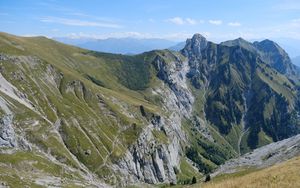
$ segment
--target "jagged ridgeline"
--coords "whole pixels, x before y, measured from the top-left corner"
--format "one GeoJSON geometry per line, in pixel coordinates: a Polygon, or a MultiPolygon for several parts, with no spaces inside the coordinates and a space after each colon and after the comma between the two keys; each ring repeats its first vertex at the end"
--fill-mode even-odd
{"type": "Polygon", "coordinates": [[[25,186],[46,185],[79,187],[112,185],[123,186],[139,183],[188,183],[210,172],[228,159],[269,143],[287,138],[300,132],[299,111],[299,69],[292,64],[287,54],[274,42],[267,40],[260,42],[250,43],[242,39],[238,39],[217,44],[208,41],[198,33],[186,41],[186,47],[179,52],[159,50],[132,56],[94,52],[62,44],[43,37],[18,37],[1,32],[0,37],[0,164],[0,181],[11,186],[25,186]]]}

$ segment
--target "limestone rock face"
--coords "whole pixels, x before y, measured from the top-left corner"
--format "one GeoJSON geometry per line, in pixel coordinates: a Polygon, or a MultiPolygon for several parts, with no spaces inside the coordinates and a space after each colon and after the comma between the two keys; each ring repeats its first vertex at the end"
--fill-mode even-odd
{"type": "Polygon", "coordinates": [[[190,90],[187,85],[186,75],[189,70],[188,61],[182,61],[178,58],[175,59],[178,61],[165,62],[162,58],[158,57],[154,60],[153,64],[157,71],[158,78],[163,81],[161,86],[153,90],[154,95],[169,96],[164,98],[162,104],[165,111],[171,112],[171,115],[164,117],[153,117],[150,124],[144,130],[139,137],[137,141],[128,151],[125,156],[115,167],[119,171],[124,174],[124,182],[129,183],[144,182],[153,184],[160,183],[169,183],[176,184],[177,180],[175,170],[180,165],[180,158],[184,156],[182,145],[180,144],[186,142],[186,135],[182,129],[181,120],[183,117],[190,118],[191,115],[194,98],[190,90]],[[158,142],[155,138],[155,131],[159,131],[166,136],[167,140],[163,142],[158,142]]]}
{"type": "Polygon", "coordinates": [[[12,148],[17,146],[17,142],[15,136],[15,134],[12,122],[13,122],[13,114],[11,110],[9,108],[6,101],[1,97],[0,98],[0,110],[4,112],[4,113],[0,119],[0,148],[3,147],[10,147],[12,148]]]}
{"type": "MultiPolygon", "coordinates": [[[[156,143],[152,131],[158,128],[157,125],[149,125],[146,129],[140,136],[136,143],[129,149],[124,158],[115,165],[115,168],[124,175],[124,183],[128,184],[140,182],[144,182],[152,184],[161,183],[172,183],[176,184],[176,175],[173,168],[179,165],[180,157],[182,150],[180,144],[180,140],[174,135],[172,139],[168,139],[170,143],[162,144],[156,143]]],[[[166,135],[168,135],[175,134],[171,132],[166,135]]],[[[168,126],[166,125],[158,125],[161,126],[168,126]]]]}
{"type": "Polygon", "coordinates": [[[13,127],[12,126],[12,122],[13,116],[11,115],[5,115],[4,117],[0,118],[0,147],[16,147],[17,145],[17,144],[13,127]]]}
{"type": "Polygon", "coordinates": [[[167,63],[166,61],[159,57],[158,57],[154,60],[153,64],[157,71],[158,71],[157,76],[160,79],[171,89],[178,101],[177,105],[182,114],[186,117],[189,117],[191,112],[192,112],[192,105],[194,101],[194,97],[188,87],[187,82],[187,78],[186,76],[190,69],[187,61],[185,60],[180,60],[177,56],[176,61],[169,62],[167,63]]]}
{"type": "Polygon", "coordinates": [[[201,58],[201,51],[205,49],[207,46],[208,41],[207,41],[205,37],[204,37],[200,34],[194,34],[192,38],[191,39],[187,39],[185,47],[182,51],[184,55],[189,56],[193,55],[194,56],[197,58],[201,58]]]}

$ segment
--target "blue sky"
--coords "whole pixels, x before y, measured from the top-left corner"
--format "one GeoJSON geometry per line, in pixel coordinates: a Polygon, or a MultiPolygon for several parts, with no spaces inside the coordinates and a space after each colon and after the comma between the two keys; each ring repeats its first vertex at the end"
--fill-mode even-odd
{"type": "Polygon", "coordinates": [[[27,0],[0,0],[0,31],[26,36],[39,35],[44,35],[50,37],[71,37],[75,38],[86,37],[100,38],[117,37],[158,38],[163,38],[177,41],[181,41],[189,37],[194,33],[200,33],[214,41],[218,41],[241,37],[248,39],[275,38],[281,38],[300,39],[300,0],[254,0],[250,1],[234,0],[211,0],[207,1],[195,0],[105,0],[101,0],[47,0],[43,1],[27,0]]]}

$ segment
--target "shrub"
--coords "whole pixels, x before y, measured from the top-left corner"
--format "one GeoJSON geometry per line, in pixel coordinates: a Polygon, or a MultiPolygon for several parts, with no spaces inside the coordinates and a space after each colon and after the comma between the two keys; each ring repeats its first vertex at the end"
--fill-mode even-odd
{"type": "Polygon", "coordinates": [[[192,184],[196,184],[197,182],[197,180],[195,176],[193,176],[192,180],[192,184]]]}
{"type": "Polygon", "coordinates": [[[208,175],[210,174],[206,175],[205,182],[209,182],[211,179],[210,175],[208,175]]]}

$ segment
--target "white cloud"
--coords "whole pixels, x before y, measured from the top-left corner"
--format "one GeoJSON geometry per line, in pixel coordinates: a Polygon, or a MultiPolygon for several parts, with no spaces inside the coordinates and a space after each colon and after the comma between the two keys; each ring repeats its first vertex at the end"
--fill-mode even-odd
{"type": "Polygon", "coordinates": [[[70,19],[54,17],[48,17],[40,19],[41,22],[51,23],[55,23],[60,24],[72,26],[80,26],[93,27],[97,27],[114,28],[120,28],[121,26],[117,24],[104,22],[100,22],[88,21],[84,20],[70,19]]]}
{"type": "Polygon", "coordinates": [[[222,20],[209,20],[209,23],[215,25],[221,25],[223,23],[222,20]]]}
{"type": "Polygon", "coordinates": [[[99,34],[85,33],[81,32],[77,33],[70,33],[61,37],[65,37],[75,39],[85,38],[98,39],[116,38],[125,38],[129,37],[134,38],[157,38],[153,35],[148,33],[143,33],[132,31],[128,31],[130,32],[116,32],[99,34]]]}
{"type": "Polygon", "coordinates": [[[193,34],[194,33],[181,32],[177,32],[179,33],[169,33],[163,36],[161,36],[162,38],[170,40],[186,40],[187,38],[191,38],[193,34]]]}
{"type": "Polygon", "coordinates": [[[229,22],[228,25],[233,27],[237,27],[241,26],[241,23],[237,22],[229,22]]]}
{"type": "Polygon", "coordinates": [[[179,17],[175,17],[173,18],[167,19],[167,21],[173,23],[177,25],[183,25],[185,22],[183,18],[179,17]]]}
{"type": "Polygon", "coordinates": [[[197,23],[202,24],[206,22],[203,20],[198,20],[197,23]]]}
{"type": "Polygon", "coordinates": [[[188,24],[193,25],[197,24],[197,21],[193,19],[189,18],[186,18],[185,20],[188,24]]]}
{"type": "Polygon", "coordinates": [[[204,23],[204,21],[202,20],[197,21],[197,20],[190,18],[174,17],[169,19],[168,19],[165,21],[178,25],[195,25],[199,23],[204,23]]]}
{"type": "Polygon", "coordinates": [[[295,22],[300,22],[300,18],[296,18],[298,19],[293,19],[290,21],[295,22]]]}
{"type": "MultiPolygon", "coordinates": [[[[70,33],[66,35],[60,36],[54,36],[57,37],[65,37],[73,39],[98,39],[117,38],[128,38],[126,37],[141,39],[151,39],[155,38],[160,39],[165,39],[175,41],[184,41],[188,38],[192,37],[194,33],[192,32],[180,32],[161,34],[146,33],[131,31],[129,32],[122,32],[104,33],[100,34],[90,33],[78,32],[80,33],[70,33]]],[[[204,32],[200,32],[203,36],[207,37],[211,37],[211,33],[203,31],[204,32]]]]}
{"type": "Polygon", "coordinates": [[[151,38],[154,36],[151,34],[147,33],[143,33],[132,31],[128,31],[130,32],[122,32],[112,33],[108,34],[109,37],[120,38],[132,37],[135,38],[151,38]]]}
{"type": "MultiPolygon", "coordinates": [[[[179,41],[184,41],[188,38],[190,38],[196,33],[192,32],[178,32],[176,33],[169,33],[165,35],[161,36],[161,38],[162,38],[170,40],[179,41]]],[[[198,32],[200,33],[205,37],[207,38],[211,36],[211,33],[210,32],[200,31],[202,32],[198,32]]]]}
{"type": "Polygon", "coordinates": [[[41,34],[24,34],[20,36],[25,37],[37,37],[41,36],[51,39],[51,37],[47,35],[41,34]]]}

